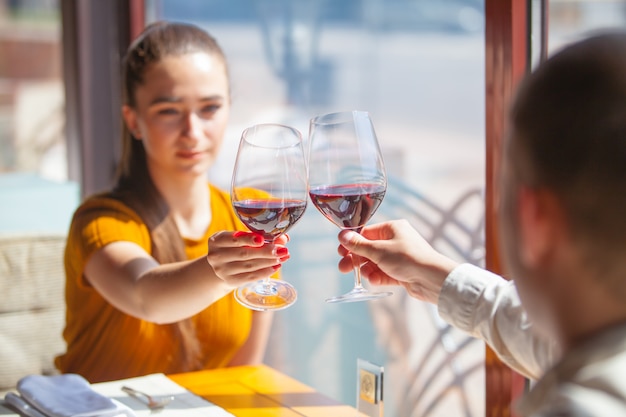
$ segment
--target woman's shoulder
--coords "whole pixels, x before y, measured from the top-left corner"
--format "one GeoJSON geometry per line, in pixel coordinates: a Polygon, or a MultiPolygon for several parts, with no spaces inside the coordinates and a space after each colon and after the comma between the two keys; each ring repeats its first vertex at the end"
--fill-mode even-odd
{"type": "Polygon", "coordinates": [[[108,193],[102,193],[91,196],[84,200],[74,213],[72,220],[71,230],[76,231],[83,235],[87,231],[100,235],[104,234],[123,235],[140,235],[144,241],[149,232],[145,223],[139,215],[125,203],[108,193]]]}
{"type": "Polygon", "coordinates": [[[135,220],[141,222],[141,219],[137,213],[126,204],[109,193],[99,193],[88,197],[79,205],[74,214],[74,218],[81,217],[121,217],[127,217],[135,220]]]}
{"type": "Polygon", "coordinates": [[[149,231],[145,223],[138,214],[120,200],[107,193],[89,196],[75,211],[70,228],[69,240],[79,242],[81,246],[91,246],[96,249],[114,241],[124,240],[134,242],[145,248],[150,248],[150,236],[149,231]]]}

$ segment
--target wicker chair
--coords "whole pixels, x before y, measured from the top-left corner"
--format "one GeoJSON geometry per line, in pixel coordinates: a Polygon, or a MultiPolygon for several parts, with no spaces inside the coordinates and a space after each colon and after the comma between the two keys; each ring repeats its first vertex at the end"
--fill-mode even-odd
{"type": "Polygon", "coordinates": [[[30,374],[52,374],[56,372],[53,363],[53,358],[64,350],[65,346],[62,337],[65,307],[63,290],[65,279],[63,263],[65,236],[53,234],[16,234],[12,235],[0,235],[0,292],[3,296],[3,301],[0,305],[0,392],[13,388],[21,377],[30,374]]]}

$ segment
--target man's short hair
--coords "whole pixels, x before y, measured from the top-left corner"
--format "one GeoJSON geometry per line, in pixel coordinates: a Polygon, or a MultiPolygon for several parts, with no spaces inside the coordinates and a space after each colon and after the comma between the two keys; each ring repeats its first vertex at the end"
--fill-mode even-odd
{"type": "MultiPolygon", "coordinates": [[[[548,59],[522,82],[511,112],[511,128],[506,151],[516,179],[527,186],[548,189],[558,197],[565,210],[574,237],[584,246],[590,262],[596,262],[598,267],[608,268],[606,272],[615,276],[618,271],[612,270],[619,258],[626,258],[626,31],[598,34],[565,48],[548,59]]],[[[623,278],[618,285],[624,289],[621,296],[626,296],[626,277],[623,268],[620,274],[623,278]]]]}

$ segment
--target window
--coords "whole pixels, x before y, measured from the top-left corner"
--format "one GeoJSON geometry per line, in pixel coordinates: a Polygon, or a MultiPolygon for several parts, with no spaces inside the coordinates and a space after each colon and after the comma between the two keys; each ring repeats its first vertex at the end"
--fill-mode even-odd
{"type": "Polygon", "coordinates": [[[0,193],[3,202],[0,211],[0,233],[35,232],[51,232],[66,233],[70,217],[78,199],[77,185],[66,181],[68,176],[65,134],[65,106],[62,69],[61,28],[58,2],[54,0],[15,0],[11,1],[0,1],[0,109],[0,193]]]}
{"type": "Polygon", "coordinates": [[[60,23],[56,2],[48,1],[13,1],[6,4],[0,11],[0,46],[3,58],[0,68],[0,88],[2,125],[0,133],[2,142],[2,171],[36,171],[47,177],[58,179],[65,179],[67,174],[64,164],[64,144],[63,140],[64,102],[61,70],[60,23]]]}
{"type": "MultiPolygon", "coordinates": [[[[473,236],[456,231],[449,232],[478,264],[482,261],[482,230],[485,145],[484,140],[484,16],[482,0],[438,1],[296,1],[282,0],[192,1],[155,0],[146,2],[147,22],[163,19],[196,23],[215,36],[227,55],[231,75],[233,103],[231,122],[220,158],[209,174],[211,180],[228,190],[238,139],[243,129],[257,122],[279,122],[295,126],[306,136],[310,117],[320,113],[351,109],[368,110],[372,115],[392,182],[376,219],[411,217],[428,237],[435,226],[418,222],[419,215],[429,216],[436,225],[440,214],[466,196],[453,216],[472,227],[473,236]]],[[[284,277],[296,286],[300,295],[297,303],[283,312],[278,312],[266,361],[272,366],[347,404],[355,404],[357,357],[386,366],[386,413],[392,415],[420,415],[429,410],[435,415],[455,407],[476,416],[484,414],[484,344],[456,333],[441,322],[435,311],[394,288],[394,296],[376,302],[336,305],[323,303],[326,297],[349,290],[352,276],[341,276],[337,270],[336,237],[338,230],[310,206],[303,220],[290,232],[292,258],[283,268],[284,277]]]]}

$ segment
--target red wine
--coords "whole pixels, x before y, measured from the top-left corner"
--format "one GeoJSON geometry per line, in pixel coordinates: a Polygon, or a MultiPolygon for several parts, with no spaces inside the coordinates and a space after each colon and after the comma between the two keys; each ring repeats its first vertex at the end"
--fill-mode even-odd
{"type": "Polygon", "coordinates": [[[272,241],[285,232],[301,218],[306,208],[306,201],[300,200],[279,200],[250,199],[233,202],[233,206],[240,220],[252,231],[256,233],[261,234],[266,241],[272,241]]]}
{"type": "Polygon", "coordinates": [[[316,208],[328,219],[341,228],[348,229],[359,229],[364,226],[375,212],[382,202],[386,189],[383,185],[377,184],[347,184],[349,185],[328,186],[311,189],[309,193],[311,199],[316,208]]]}

